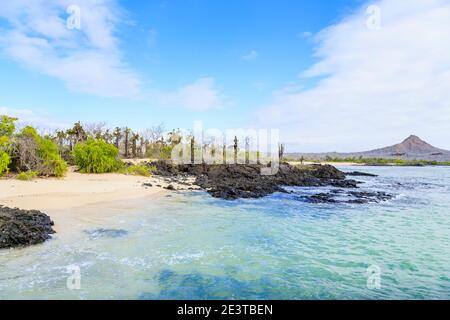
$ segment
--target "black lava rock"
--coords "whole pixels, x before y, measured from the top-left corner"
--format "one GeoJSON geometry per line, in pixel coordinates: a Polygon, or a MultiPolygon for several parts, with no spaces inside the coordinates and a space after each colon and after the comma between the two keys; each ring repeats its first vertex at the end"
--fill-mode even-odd
{"type": "Polygon", "coordinates": [[[31,245],[39,244],[51,238],[50,235],[55,233],[52,227],[54,224],[50,217],[39,211],[33,210],[29,211],[4,207],[0,206],[0,249],[31,245]]]}
{"type": "Polygon", "coordinates": [[[184,164],[178,165],[164,161],[149,163],[149,165],[156,169],[154,173],[161,176],[170,178],[186,176],[194,176],[196,180],[196,184],[209,193],[211,196],[228,200],[232,200],[244,198],[259,198],[267,196],[276,192],[286,192],[283,187],[294,186],[334,186],[344,188],[357,188],[359,183],[354,180],[346,180],[345,174],[334,167],[329,165],[316,165],[296,167],[285,163],[280,164],[277,173],[273,175],[262,175],[262,169],[266,168],[262,165],[253,164],[245,165],[223,164],[217,165],[195,164],[184,164]]]}

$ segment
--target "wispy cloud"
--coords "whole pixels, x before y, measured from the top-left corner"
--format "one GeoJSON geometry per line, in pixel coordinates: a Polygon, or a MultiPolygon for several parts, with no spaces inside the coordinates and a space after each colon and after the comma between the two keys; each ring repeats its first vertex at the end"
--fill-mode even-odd
{"type": "Polygon", "coordinates": [[[255,50],[251,50],[251,51],[241,57],[241,59],[247,61],[251,61],[257,59],[259,57],[259,53],[255,50]]]}
{"type": "Polygon", "coordinates": [[[24,66],[63,81],[69,89],[79,92],[109,97],[131,97],[137,95],[140,90],[140,81],[137,75],[123,61],[115,32],[121,18],[122,14],[115,0],[76,0],[76,4],[80,9],[81,29],[68,30],[67,25],[67,19],[69,15],[65,10],[75,2],[67,0],[16,0],[14,1],[2,1],[0,5],[0,19],[8,21],[8,26],[0,33],[0,46],[6,54],[24,66]]]}
{"type": "Polygon", "coordinates": [[[318,62],[299,76],[301,81],[311,77],[323,77],[314,88],[306,90],[288,91],[280,90],[271,103],[258,114],[260,125],[280,127],[290,145],[304,151],[363,150],[368,147],[367,143],[381,146],[395,142],[414,132],[435,144],[449,148],[450,98],[450,2],[442,0],[416,0],[404,1],[382,0],[374,3],[381,9],[381,29],[375,30],[367,27],[367,6],[340,22],[320,32],[315,38],[319,44],[316,53],[318,62]]]}
{"type": "Polygon", "coordinates": [[[0,107],[0,115],[6,115],[18,118],[18,126],[22,127],[30,125],[38,129],[43,132],[51,132],[58,129],[66,129],[70,127],[70,124],[59,120],[44,111],[36,111],[27,109],[4,107],[0,107]]]}
{"type": "Polygon", "coordinates": [[[222,92],[217,86],[214,78],[208,77],[202,77],[190,84],[183,86],[174,92],[164,93],[157,93],[159,103],[163,105],[167,105],[184,108],[193,111],[206,111],[214,109],[219,109],[225,106],[225,98],[222,92]]]}
{"type": "Polygon", "coordinates": [[[308,31],[304,31],[306,32],[300,32],[298,35],[299,38],[309,38],[313,36],[313,33],[308,31]]]}

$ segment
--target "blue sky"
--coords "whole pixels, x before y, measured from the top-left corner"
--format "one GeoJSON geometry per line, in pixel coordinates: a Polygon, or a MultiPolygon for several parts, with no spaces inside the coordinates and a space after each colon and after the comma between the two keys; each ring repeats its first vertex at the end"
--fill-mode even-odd
{"type": "MultiPolygon", "coordinates": [[[[280,128],[292,151],[358,150],[395,143],[413,132],[443,147],[450,148],[443,121],[448,119],[448,104],[433,101],[446,90],[436,92],[426,83],[415,84],[413,80],[431,72],[447,77],[446,69],[436,71],[430,64],[402,78],[378,70],[390,70],[399,63],[390,59],[371,65],[373,51],[380,51],[380,58],[386,53],[399,52],[406,69],[420,57],[401,56],[403,51],[418,52],[421,48],[437,46],[449,34],[444,32],[433,42],[410,39],[404,40],[401,21],[409,28],[408,21],[419,25],[411,27],[434,29],[440,27],[424,20],[423,13],[434,14],[442,22],[448,13],[448,1],[428,0],[415,0],[403,7],[395,0],[369,2],[358,0],[315,1],[283,0],[232,0],[228,1],[194,0],[165,1],[101,0],[94,4],[86,0],[57,0],[43,1],[20,0],[0,5],[0,111],[20,115],[27,121],[43,126],[56,126],[69,124],[75,121],[90,122],[105,121],[111,126],[130,126],[139,130],[163,122],[168,127],[191,128],[194,120],[202,120],[206,127],[222,129],[240,127],[280,128]],[[387,22],[378,33],[368,29],[365,22],[368,17],[366,10],[373,2],[381,8],[387,22]],[[65,10],[70,4],[80,7],[81,29],[68,30],[65,23],[69,15],[65,10]],[[370,87],[386,80],[404,84],[393,94],[392,88],[380,88],[375,104],[370,87]],[[405,43],[396,45],[391,33],[396,32],[405,43]],[[411,92],[420,90],[426,94],[413,99],[411,92]],[[418,125],[425,115],[430,126],[418,125]],[[408,111],[419,113],[422,117],[408,117],[408,111]],[[423,105],[411,104],[412,100],[421,100],[423,105]],[[367,118],[370,111],[381,116],[367,118]],[[434,117],[430,116],[430,108],[436,108],[434,117]],[[348,87],[340,87],[342,81],[348,81],[348,87]],[[360,134],[362,130],[367,131],[367,137],[360,134]],[[362,76],[365,71],[373,76],[362,76]]],[[[439,49],[438,58],[445,59],[439,49]]]]}

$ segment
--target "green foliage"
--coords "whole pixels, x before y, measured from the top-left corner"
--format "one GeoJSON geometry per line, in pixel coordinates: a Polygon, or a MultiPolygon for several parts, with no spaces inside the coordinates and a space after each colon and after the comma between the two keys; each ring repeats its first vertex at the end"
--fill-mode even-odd
{"type": "Polygon", "coordinates": [[[146,156],[153,159],[164,160],[170,160],[172,156],[172,151],[174,147],[173,145],[167,145],[160,143],[156,143],[148,146],[146,156]]]}
{"type": "Polygon", "coordinates": [[[74,149],[73,154],[74,154],[75,162],[79,168],[80,172],[85,173],[104,173],[117,171],[121,168],[122,164],[118,157],[118,149],[113,145],[107,143],[103,140],[89,138],[86,142],[77,144],[74,149]]]}
{"type": "Polygon", "coordinates": [[[34,128],[27,126],[21,130],[18,141],[16,143],[20,145],[23,141],[35,141],[32,144],[28,143],[29,144],[22,143],[22,145],[27,145],[25,146],[32,150],[27,150],[28,154],[32,154],[30,158],[38,158],[33,160],[30,165],[25,165],[30,170],[37,171],[39,175],[62,177],[67,173],[68,167],[67,163],[61,158],[58,146],[54,141],[49,138],[40,136],[34,128]]]}
{"type": "Polygon", "coordinates": [[[123,173],[128,175],[132,175],[143,176],[148,177],[152,175],[152,171],[153,173],[156,169],[156,167],[152,166],[150,167],[146,165],[142,164],[137,164],[139,165],[134,165],[127,167],[123,169],[123,173]]]}
{"type": "Polygon", "coordinates": [[[3,136],[9,137],[14,133],[15,129],[15,123],[18,119],[17,118],[9,117],[5,115],[1,115],[0,118],[0,137],[3,136]]]}
{"type": "Polygon", "coordinates": [[[29,171],[25,172],[22,172],[16,176],[16,179],[23,181],[30,181],[36,178],[39,174],[38,172],[34,171],[29,171]]]}
{"type": "Polygon", "coordinates": [[[0,151],[0,176],[4,174],[9,172],[9,164],[11,163],[11,159],[9,155],[5,152],[4,151],[0,151]]]}

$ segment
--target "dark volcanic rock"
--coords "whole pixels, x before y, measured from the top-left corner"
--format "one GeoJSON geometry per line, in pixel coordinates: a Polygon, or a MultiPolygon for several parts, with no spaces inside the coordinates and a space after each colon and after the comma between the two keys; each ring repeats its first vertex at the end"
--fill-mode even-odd
{"type": "Polygon", "coordinates": [[[333,190],[327,193],[321,193],[310,196],[306,196],[301,198],[302,199],[314,203],[336,203],[359,204],[376,203],[393,199],[394,196],[384,192],[362,192],[338,190],[333,190]]]}
{"type": "Polygon", "coordinates": [[[290,186],[325,186],[330,185],[345,188],[357,188],[359,182],[352,180],[346,180],[345,174],[334,167],[329,165],[315,165],[298,167],[290,165],[286,163],[280,164],[278,172],[273,175],[262,175],[261,170],[265,167],[256,164],[248,165],[208,165],[202,164],[188,165],[184,164],[180,165],[175,165],[168,162],[159,161],[149,164],[156,168],[155,174],[167,177],[186,176],[193,176],[197,179],[195,183],[214,197],[230,200],[245,198],[261,198],[276,192],[286,192],[283,187],[290,186]]]}
{"type": "Polygon", "coordinates": [[[120,229],[107,229],[102,228],[98,229],[89,231],[85,231],[85,233],[89,235],[91,239],[106,238],[116,238],[123,237],[127,235],[128,235],[128,231],[120,229]]]}
{"type": "Polygon", "coordinates": [[[54,224],[50,217],[43,213],[35,210],[29,211],[17,209],[12,209],[0,206],[0,249],[37,244],[41,243],[51,238],[50,234],[55,233],[52,227],[54,224]]]}
{"type": "Polygon", "coordinates": [[[348,176],[357,176],[374,177],[378,177],[378,176],[374,174],[367,173],[355,171],[353,172],[346,172],[345,175],[348,176]]]}

